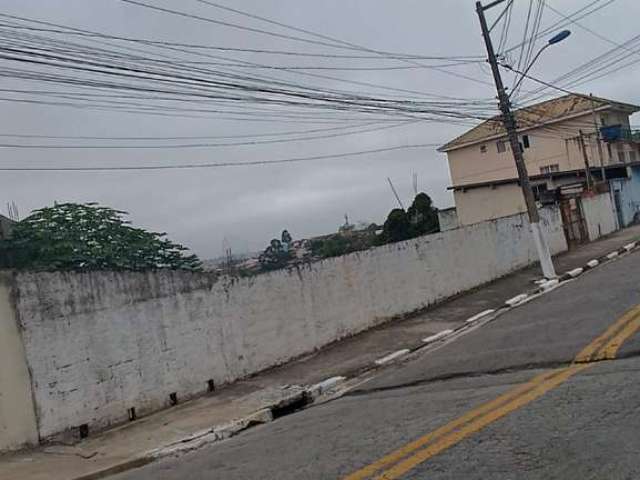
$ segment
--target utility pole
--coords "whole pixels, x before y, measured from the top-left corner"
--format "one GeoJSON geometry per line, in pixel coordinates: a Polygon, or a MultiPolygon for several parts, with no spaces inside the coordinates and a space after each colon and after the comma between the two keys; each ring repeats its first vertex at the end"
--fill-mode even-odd
{"type": "Polygon", "coordinates": [[[592,185],[593,183],[591,175],[589,162],[585,144],[584,139],[584,133],[580,128],[579,133],[579,139],[583,157],[585,166],[585,171],[587,187],[587,190],[591,190],[592,185]]]}
{"type": "Polygon", "coordinates": [[[600,136],[600,132],[597,120],[595,109],[595,104],[593,98],[593,94],[590,93],[589,96],[591,100],[591,105],[592,119],[594,124],[596,140],[599,158],[600,162],[601,178],[602,182],[606,181],[606,173],[604,165],[604,159],[601,140],[600,136]]]}
{"type": "Polygon", "coordinates": [[[500,110],[502,114],[502,118],[514,159],[528,214],[531,231],[538,255],[544,278],[555,278],[556,275],[547,242],[540,226],[540,219],[533,192],[518,139],[515,120],[511,108],[510,101],[503,84],[491,38],[484,12],[489,9],[505,1],[506,0],[495,0],[488,5],[483,7],[480,1],[476,1],[476,9],[480,22],[483,36],[498,96],[500,110]]]}

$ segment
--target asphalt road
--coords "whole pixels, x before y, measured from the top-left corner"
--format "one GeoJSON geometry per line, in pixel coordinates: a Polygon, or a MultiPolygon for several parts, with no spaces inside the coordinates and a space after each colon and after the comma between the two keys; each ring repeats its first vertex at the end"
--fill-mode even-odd
{"type": "Polygon", "coordinates": [[[378,376],[341,398],[282,418],[221,443],[175,458],[169,459],[111,478],[115,480],[242,479],[432,479],[640,479],[640,333],[640,296],[640,253],[635,253],[605,265],[521,307],[499,316],[496,320],[436,350],[380,372],[378,376]]]}

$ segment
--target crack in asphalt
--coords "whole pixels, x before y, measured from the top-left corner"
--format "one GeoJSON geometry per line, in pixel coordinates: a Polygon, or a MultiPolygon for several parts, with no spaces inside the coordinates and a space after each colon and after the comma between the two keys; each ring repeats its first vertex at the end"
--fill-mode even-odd
{"type": "MultiPolygon", "coordinates": [[[[344,393],[341,397],[358,397],[388,391],[398,390],[459,379],[501,375],[533,370],[561,368],[577,363],[572,360],[557,360],[554,361],[529,363],[487,370],[467,371],[444,374],[397,384],[370,388],[358,389],[344,393]]],[[[636,357],[640,357],[640,349],[619,354],[615,359],[598,359],[579,363],[596,363],[609,362],[636,357]]]]}

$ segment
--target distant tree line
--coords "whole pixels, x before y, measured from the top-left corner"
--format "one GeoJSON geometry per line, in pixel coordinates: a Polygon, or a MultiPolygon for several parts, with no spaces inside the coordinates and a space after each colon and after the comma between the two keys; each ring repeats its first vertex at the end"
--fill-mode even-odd
{"type": "MultiPolygon", "coordinates": [[[[406,211],[402,209],[393,209],[388,215],[379,234],[380,227],[374,223],[363,229],[357,230],[350,228],[328,236],[308,240],[312,258],[330,258],[368,249],[373,247],[405,240],[439,231],[438,210],[433,205],[431,198],[425,193],[418,193],[414,199],[411,205],[406,211]]],[[[273,239],[259,258],[262,270],[272,270],[282,268],[292,260],[291,249],[291,237],[287,230],[283,230],[281,239],[273,239]]]]}

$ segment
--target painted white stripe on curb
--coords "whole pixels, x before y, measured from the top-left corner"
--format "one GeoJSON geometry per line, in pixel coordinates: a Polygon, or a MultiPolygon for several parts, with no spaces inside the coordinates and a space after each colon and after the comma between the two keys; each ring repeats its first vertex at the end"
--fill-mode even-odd
{"type": "Polygon", "coordinates": [[[525,293],[523,293],[505,301],[505,304],[511,307],[515,306],[525,300],[529,296],[525,293]]]}
{"type": "Polygon", "coordinates": [[[628,244],[623,247],[626,251],[629,251],[636,247],[636,242],[633,242],[628,244]]]}
{"type": "Polygon", "coordinates": [[[454,332],[452,331],[454,330],[448,329],[428,337],[422,339],[422,342],[426,343],[430,343],[438,340],[454,332]]]}
{"type": "Polygon", "coordinates": [[[616,251],[614,251],[607,255],[606,258],[611,259],[616,257],[620,254],[616,251]]]}
{"type": "Polygon", "coordinates": [[[402,349],[385,356],[375,361],[376,366],[377,365],[382,365],[390,362],[402,356],[407,354],[411,350],[407,349],[402,349]]]}
{"type": "Polygon", "coordinates": [[[576,268],[567,272],[567,274],[573,278],[577,277],[578,276],[583,273],[584,269],[580,267],[581,268],[576,268]]]}
{"type": "Polygon", "coordinates": [[[540,287],[545,291],[551,290],[559,284],[559,280],[557,279],[550,279],[541,284],[540,287]]]}
{"type": "Polygon", "coordinates": [[[482,318],[495,312],[495,310],[493,309],[488,309],[475,315],[471,317],[466,320],[466,323],[472,323],[482,318]]]}
{"type": "Polygon", "coordinates": [[[321,395],[334,388],[340,383],[344,381],[347,378],[343,376],[335,376],[322,381],[316,384],[309,387],[308,392],[313,396],[317,396],[321,395]]]}
{"type": "Polygon", "coordinates": [[[596,259],[594,259],[590,261],[585,264],[591,268],[593,268],[599,265],[599,261],[596,259]]]}

